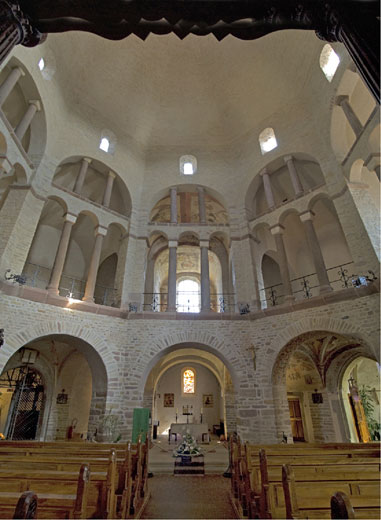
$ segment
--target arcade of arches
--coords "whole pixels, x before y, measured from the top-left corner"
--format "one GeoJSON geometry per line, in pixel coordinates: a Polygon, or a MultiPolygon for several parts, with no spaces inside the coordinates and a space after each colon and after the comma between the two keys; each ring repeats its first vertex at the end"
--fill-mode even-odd
{"type": "Polygon", "coordinates": [[[245,442],[352,442],[373,440],[380,436],[379,281],[379,112],[342,44],[332,44],[340,60],[337,70],[328,81],[318,62],[324,46],[311,32],[283,31],[254,42],[190,37],[182,41],[152,35],[145,41],[106,42],[88,34],[50,35],[45,44],[32,49],[16,48],[0,69],[0,328],[4,328],[4,344],[0,350],[0,432],[12,439],[130,438],[134,408],[149,408],[160,435],[166,435],[173,422],[201,422],[225,437],[236,430],[245,442]],[[359,415],[354,398],[360,395],[367,411],[366,425],[359,415]],[[113,431],[105,427],[110,416],[115,418],[113,431]],[[85,59],[90,65],[84,74],[80,64],[85,59]],[[69,58],[79,52],[82,59],[75,63],[69,58]]]}

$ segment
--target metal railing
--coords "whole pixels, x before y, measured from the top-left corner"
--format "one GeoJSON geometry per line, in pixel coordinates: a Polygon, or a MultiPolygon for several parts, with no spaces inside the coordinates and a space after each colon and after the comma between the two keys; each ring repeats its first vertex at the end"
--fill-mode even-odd
{"type": "MultiPolygon", "coordinates": [[[[199,313],[201,309],[201,297],[199,292],[183,291],[176,292],[176,312],[195,313],[199,313]]],[[[167,310],[168,302],[168,293],[143,293],[144,302],[142,306],[143,311],[164,312],[167,310]]],[[[233,311],[235,307],[234,298],[234,294],[216,293],[210,293],[210,309],[215,312],[222,313],[233,311]]],[[[135,304],[133,306],[136,312],[138,309],[139,305],[135,304]]]]}
{"type": "MultiPolygon", "coordinates": [[[[327,269],[328,278],[333,291],[336,291],[352,287],[358,287],[362,285],[367,285],[375,279],[374,272],[368,271],[368,276],[360,276],[354,273],[354,262],[350,262],[327,269]]],[[[318,296],[320,286],[316,272],[301,277],[290,280],[293,295],[297,299],[308,299],[314,296],[318,296]]],[[[284,303],[285,299],[283,284],[279,283],[271,286],[266,287],[260,290],[262,294],[261,302],[262,308],[266,308],[270,306],[275,306],[284,303]]]]}
{"type": "MultiPolygon", "coordinates": [[[[49,282],[52,269],[29,262],[24,265],[23,274],[26,279],[26,285],[42,289],[46,289],[49,282]]],[[[86,280],[72,277],[65,274],[62,274],[59,286],[59,294],[65,297],[69,297],[76,300],[82,300],[85,292],[86,280]]],[[[116,294],[116,290],[111,287],[107,287],[96,284],[94,292],[94,300],[96,304],[108,306],[117,307],[116,294]]]]}

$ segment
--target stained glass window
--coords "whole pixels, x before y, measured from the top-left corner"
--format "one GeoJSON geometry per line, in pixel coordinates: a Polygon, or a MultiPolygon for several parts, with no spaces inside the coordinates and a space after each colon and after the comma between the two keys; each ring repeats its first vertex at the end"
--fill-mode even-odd
{"type": "Polygon", "coordinates": [[[188,369],[184,371],[183,376],[183,392],[187,394],[190,394],[195,392],[195,375],[193,371],[194,370],[188,369]]]}

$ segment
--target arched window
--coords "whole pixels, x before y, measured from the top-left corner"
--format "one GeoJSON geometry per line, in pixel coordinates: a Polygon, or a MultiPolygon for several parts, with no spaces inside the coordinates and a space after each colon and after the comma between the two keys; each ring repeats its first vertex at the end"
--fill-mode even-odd
{"type": "Polygon", "coordinates": [[[196,313],[200,312],[200,287],[199,282],[191,279],[187,279],[179,281],[177,289],[177,312],[192,312],[196,313]]]}
{"type": "Polygon", "coordinates": [[[259,140],[261,151],[263,155],[268,152],[269,152],[278,146],[277,142],[273,128],[265,128],[261,133],[259,137],[259,140]]]}
{"type": "Polygon", "coordinates": [[[105,152],[108,153],[110,144],[109,140],[105,137],[103,137],[100,142],[99,148],[105,152]]]}
{"type": "Polygon", "coordinates": [[[326,77],[329,82],[331,82],[334,76],[340,62],[340,58],[329,44],[326,44],[323,48],[320,57],[320,66],[326,77]]]}
{"type": "Polygon", "coordinates": [[[191,155],[186,155],[181,157],[180,158],[179,165],[180,169],[180,173],[183,175],[192,175],[196,173],[197,169],[197,158],[191,155]]]}
{"type": "Polygon", "coordinates": [[[183,393],[186,394],[194,394],[195,392],[195,374],[194,370],[190,369],[186,369],[183,373],[183,393]]]}
{"type": "Polygon", "coordinates": [[[99,144],[99,149],[106,153],[110,154],[114,154],[117,140],[116,136],[112,131],[108,129],[104,129],[101,133],[101,136],[99,144]]]}

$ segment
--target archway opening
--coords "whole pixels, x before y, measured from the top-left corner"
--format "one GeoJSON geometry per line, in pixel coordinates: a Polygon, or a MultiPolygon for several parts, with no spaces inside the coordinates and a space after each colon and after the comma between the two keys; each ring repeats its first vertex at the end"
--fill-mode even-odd
{"type": "Polygon", "coordinates": [[[79,338],[62,334],[53,334],[33,340],[14,353],[7,362],[0,377],[0,401],[1,407],[0,430],[7,438],[17,440],[63,440],[73,438],[84,439],[93,437],[96,430],[101,430],[101,421],[106,407],[107,389],[107,374],[102,359],[91,345],[79,338]]]}

